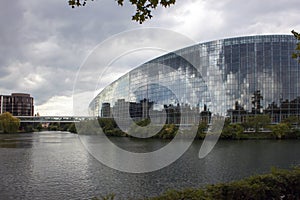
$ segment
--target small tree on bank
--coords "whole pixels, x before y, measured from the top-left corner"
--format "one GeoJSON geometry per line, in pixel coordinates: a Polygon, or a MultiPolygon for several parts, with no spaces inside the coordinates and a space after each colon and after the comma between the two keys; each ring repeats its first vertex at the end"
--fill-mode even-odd
{"type": "Polygon", "coordinates": [[[6,112],[0,115],[0,128],[1,132],[6,133],[16,133],[18,130],[20,126],[20,120],[17,118],[13,116],[8,112],[6,112]]]}

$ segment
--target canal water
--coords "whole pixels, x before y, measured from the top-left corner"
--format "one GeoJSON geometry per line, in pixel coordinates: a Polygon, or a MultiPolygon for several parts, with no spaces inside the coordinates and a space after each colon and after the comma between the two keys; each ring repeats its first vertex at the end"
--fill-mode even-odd
{"type": "MultiPolygon", "coordinates": [[[[208,156],[203,159],[197,158],[202,141],[195,141],[184,155],[172,164],[158,171],[139,174],[133,174],[117,171],[103,165],[87,152],[77,135],[65,132],[40,132],[42,133],[4,135],[0,135],[0,199],[69,199],[90,199],[94,197],[100,197],[112,193],[116,194],[116,199],[134,199],[158,195],[169,189],[181,189],[189,187],[198,187],[203,185],[236,180],[252,175],[269,172],[271,167],[289,168],[300,164],[300,140],[256,140],[234,141],[219,141],[213,150],[208,156]]],[[[125,148],[130,146],[131,151],[142,152],[165,145],[169,141],[156,139],[146,140],[139,140],[127,138],[110,138],[115,144],[125,148]]]]}

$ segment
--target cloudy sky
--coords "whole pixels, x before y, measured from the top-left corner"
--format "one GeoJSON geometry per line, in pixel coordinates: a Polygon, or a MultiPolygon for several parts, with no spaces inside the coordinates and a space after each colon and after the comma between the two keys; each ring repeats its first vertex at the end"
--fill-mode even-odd
{"type": "MultiPolygon", "coordinates": [[[[253,0],[249,1],[233,0],[214,1],[210,0],[177,0],[177,4],[166,9],[160,8],[154,11],[154,17],[142,25],[130,20],[134,12],[134,8],[126,2],[124,7],[119,7],[114,0],[98,0],[88,3],[85,7],[73,9],[69,7],[66,0],[53,0],[49,1],[37,0],[13,0],[13,1],[1,1],[0,15],[0,94],[7,94],[18,92],[30,93],[35,99],[35,111],[43,115],[73,115],[73,105],[72,101],[74,83],[78,70],[96,46],[114,35],[130,30],[139,28],[154,27],[162,28],[174,31],[184,35],[195,41],[200,42],[236,36],[262,34],[290,34],[291,29],[300,30],[300,14],[299,10],[300,4],[299,0],[253,0]]],[[[123,74],[139,62],[144,62],[140,60],[131,63],[128,58],[128,63],[119,62],[115,68],[107,72],[110,76],[100,83],[99,89],[123,74]]],[[[169,35],[161,35],[160,42],[163,42],[169,35]]],[[[154,38],[149,35],[145,34],[145,38],[150,41],[154,38]]],[[[127,45],[125,40],[123,44],[113,46],[118,49],[122,45],[127,45]]],[[[106,54],[114,54],[113,48],[106,54]]],[[[156,55],[150,52],[151,57],[156,55]]]]}

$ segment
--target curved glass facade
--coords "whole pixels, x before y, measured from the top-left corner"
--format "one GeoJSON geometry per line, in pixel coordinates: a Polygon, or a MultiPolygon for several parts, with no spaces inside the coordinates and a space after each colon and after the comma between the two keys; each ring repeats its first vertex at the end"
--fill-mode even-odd
{"type": "Polygon", "coordinates": [[[128,117],[136,122],[154,116],[156,123],[193,124],[198,124],[201,119],[209,123],[212,116],[229,116],[232,122],[243,122],[248,115],[267,114],[271,117],[272,122],[276,123],[291,115],[300,115],[300,72],[299,63],[291,57],[297,42],[293,35],[262,35],[225,39],[202,43],[173,52],[154,59],[134,69],[109,85],[94,98],[89,107],[94,116],[113,118],[129,127],[128,117]]]}

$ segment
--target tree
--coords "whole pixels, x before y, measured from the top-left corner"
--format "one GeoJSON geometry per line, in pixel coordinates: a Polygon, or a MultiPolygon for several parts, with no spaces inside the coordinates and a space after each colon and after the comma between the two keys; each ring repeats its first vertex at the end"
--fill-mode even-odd
{"type": "Polygon", "coordinates": [[[73,133],[77,133],[76,127],[74,122],[70,124],[68,130],[69,132],[73,133]]]}
{"type": "MultiPolygon", "coordinates": [[[[136,12],[132,17],[132,20],[139,22],[141,24],[145,21],[152,18],[153,17],[151,13],[154,9],[156,9],[159,5],[163,7],[168,7],[174,4],[176,0],[129,0],[130,3],[134,6],[135,6],[136,12]]],[[[78,7],[85,6],[88,0],[68,0],[69,5],[73,8],[78,7]]],[[[118,4],[119,6],[123,6],[124,4],[124,0],[115,0],[118,4]]],[[[89,1],[93,1],[95,0],[91,0],[89,1]]]]}
{"type": "Polygon", "coordinates": [[[295,37],[298,41],[297,45],[296,46],[295,51],[292,55],[292,58],[297,59],[300,64],[300,34],[297,32],[293,30],[291,31],[295,37]]]}
{"type": "Polygon", "coordinates": [[[243,129],[242,125],[238,124],[231,124],[224,126],[224,127],[221,134],[221,138],[224,139],[239,139],[241,134],[244,132],[244,127],[243,129]]]}
{"type": "Polygon", "coordinates": [[[43,127],[41,123],[39,123],[36,128],[37,128],[38,131],[40,131],[44,128],[43,127]]]}
{"type": "Polygon", "coordinates": [[[266,126],[270,124],[271,121],[269,116],[267,115],[255,115],[257,116],[253,116],[247,117],[246,123],[243,123],[244,128],[245,127],[254,128],[256,133],[257,132],[258,132],[260,128],[266,128],[266,126]]]}
{"type": "Polygon", "coordinates": [[[178,126],[177,128],[175,124],[165,124],[161,131],[157,134],[158,138],[166,139],[170,139],[174,138],[178,130],[178,126]]]}
{"type": "Polygon", "coordinates": [[[20,120],[17,118],[13,116],[8,112],[6,112],[0,115],[0,129],[1,129],[3,133],[16,133],[18,130],[20,126],[20,120]]]}
{"type": "Polygon", "coordinates": [[[283,138],[291,131],[288,125],[289,124],[284,123],[280,123],[275,125],[272,127],[272,134],[275,138],[279,139],[283,138]]]}
{"type": "Polygon", "coordinates": [[[287,124],[290,128],[294,125],[298,125],[299,124],[299,120],[297,116],[293,115],[291,116],[289,116],[289,117],[282,120],[282,122],[287,124]]]}

